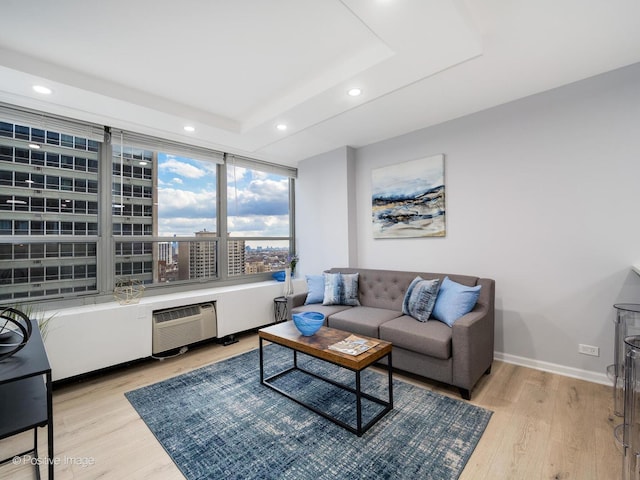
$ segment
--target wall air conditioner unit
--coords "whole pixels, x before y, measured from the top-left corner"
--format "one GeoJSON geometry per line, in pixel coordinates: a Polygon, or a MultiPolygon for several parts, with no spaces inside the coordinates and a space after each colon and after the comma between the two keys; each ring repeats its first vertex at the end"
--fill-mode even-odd
{"type": "Polygon", "coordinates": [[[207,303],[153,311],[152,354],[156,354],[198,342],[217,337],[217,320],[215,302],[207,303]]]}

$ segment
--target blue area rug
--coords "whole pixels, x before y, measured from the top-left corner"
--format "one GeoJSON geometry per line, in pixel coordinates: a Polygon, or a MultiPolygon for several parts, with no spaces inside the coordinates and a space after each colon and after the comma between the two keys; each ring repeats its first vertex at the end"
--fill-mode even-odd
{"type": "MultiPolygon", "coordinates": [[[[394,408],[360,438],[259,383],[259,350],[249,352],[125,394],[128,399],[187,479],[399,479],[457,479],[489,422],[492,412],[459,400],[443,396],[399,380],[394,380],[394,408]]],[[[279,386],[326,409],[345,421],[355,423],[355,397],[308,375],[293,373],[279,379],[279,386]]],[[[354,373],[300,354],[299,363],[308,369],[347,383],[354,383],[354,373]]],[[[274,344],[265,347],[265,375],[273,374],[292,364],[292,351],[274,344]]],[[[387,375],[368,369],[362,375],[362,391],[387,400],[387,375]]],[[[363,406],[364,421],[374,416],[381,407],[373,402],[365,402],[363,406]]]]}

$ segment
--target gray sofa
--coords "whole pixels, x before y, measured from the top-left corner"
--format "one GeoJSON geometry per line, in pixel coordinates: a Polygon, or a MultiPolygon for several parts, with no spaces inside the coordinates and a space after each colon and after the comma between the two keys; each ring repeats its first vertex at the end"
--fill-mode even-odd
{"type": "Polygon", "coordinates": [[[326,315],[326,326],[389,341],[393,344],[393,368],[459,387],[462,398],[470,400],[472,389],[483,374],[490,373],[494,349],[494,324],[495,280],[464,275],[351,268],[332,268],[328,273],[359,273],[358,298],[361,306],[327,305],[320,303],[304,305],[308,293],[298,293],[288,298],[288,312],[290,320],[293,313],[305,311],[318,311],[326,315]],[[469,286],[481,285],[478,301],[472,311],[457,320],[451,327],[437,320],[422,322],[402,313],[402,303],[408,287],[414,278],[419,275],[424,279],[438,278],[442,281],[446,275],[455,282],[469,286]]]}

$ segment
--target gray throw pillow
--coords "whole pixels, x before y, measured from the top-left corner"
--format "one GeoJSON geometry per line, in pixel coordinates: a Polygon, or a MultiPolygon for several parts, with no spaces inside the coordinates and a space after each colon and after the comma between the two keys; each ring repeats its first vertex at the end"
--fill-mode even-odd
{"type": "Polygon", "coordinates": [[[439,279],[425,280],[418,275],[410,284],[403,300],[402,310],[404,314],[409,315],[419,321],[424,322],[428,321],[430,317],[434,307],[440,285],[439,279]]]}

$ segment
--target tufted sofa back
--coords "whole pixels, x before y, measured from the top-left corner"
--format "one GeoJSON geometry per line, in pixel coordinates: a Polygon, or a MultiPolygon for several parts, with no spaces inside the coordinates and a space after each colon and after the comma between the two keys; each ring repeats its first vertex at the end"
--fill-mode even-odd
{"type": "Polygon", "coordinates": [[[411,281],[418,275],[426,280],[438,278],[442,281],[446,275],[453,281],[470,286],[477,286],[479,278],[465,275],[415,272],[385,270],[354,268],[332,268],[326,272],[333,273],[359,273],[359,302],[364,306],[401,311],[404,296],[411,281]]]}

